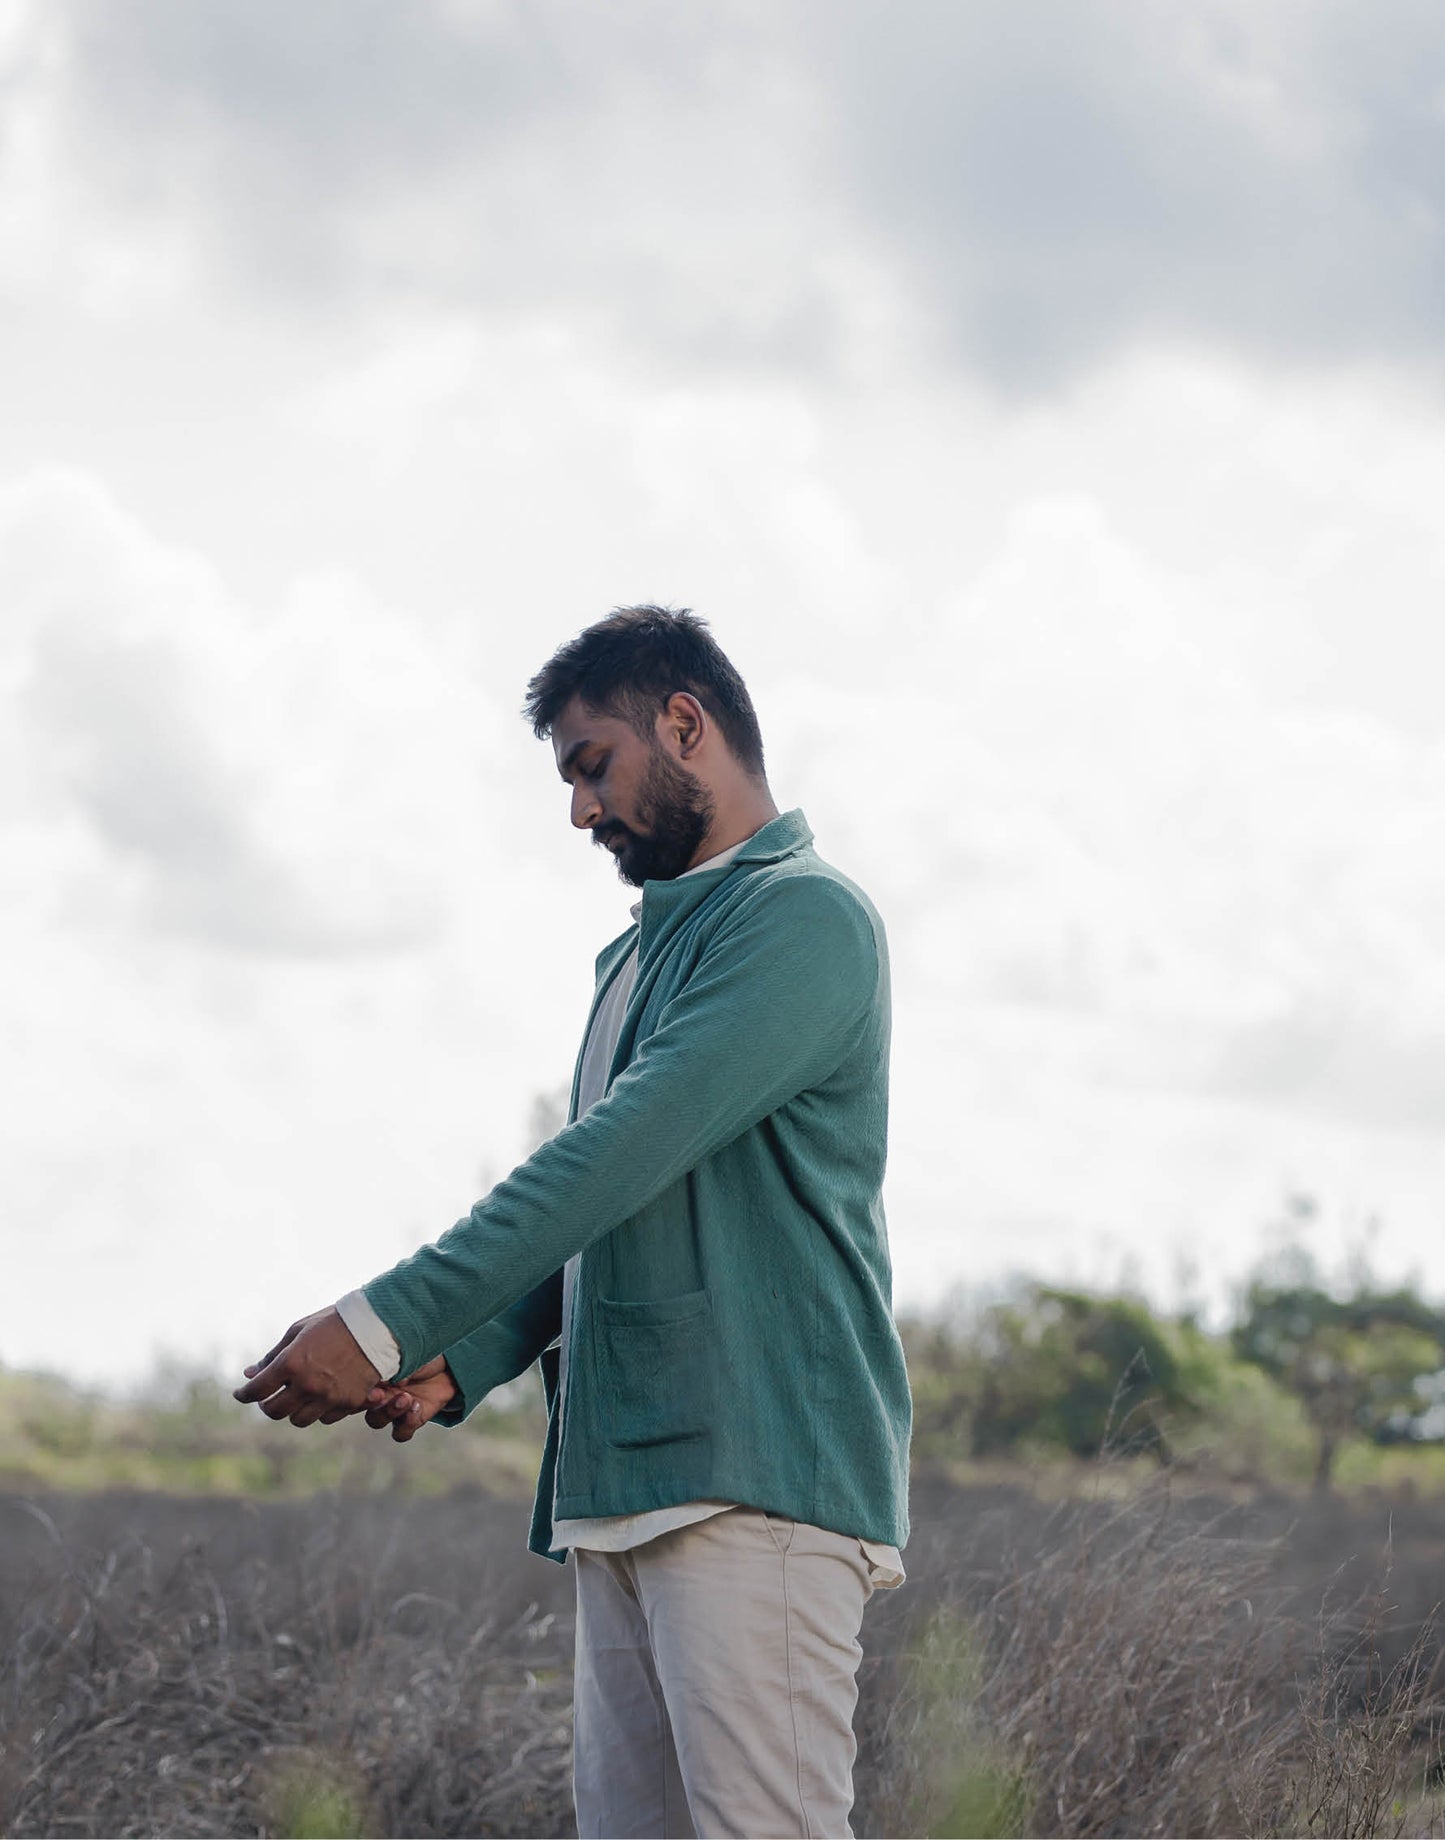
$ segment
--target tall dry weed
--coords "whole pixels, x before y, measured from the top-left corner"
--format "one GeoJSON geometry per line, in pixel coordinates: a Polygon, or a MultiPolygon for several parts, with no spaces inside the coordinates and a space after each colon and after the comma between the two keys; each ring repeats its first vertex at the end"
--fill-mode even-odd
{"type": "MultiPolygon", "coordinates": [[[[99,1497],[25,1504],[0,1495],[0,1831],[13,1835],[570,1834],[571,1575],[522,1552],[526,1505],[458,1495],[427,1501],[325,1499],[265,1506],[99,1497]]],[[[1422,1835],[1445,1830],[1440,1787],[1426,1778],[1440,1760],[1438,1645],[1420,1616],[1443,1546],[1416,1535],[1405,1568],[1362,1594],[1357,1568],[1323,1599],[1316,1567],[1358,1545],[1371,1521],[1338,1508],[1291,1533],[1278,1519],[1266,1538],[1242,1509],[1213,1511],[1171,1495],[1166,1482],[1129,1500],[1084,1500],[1049,1509],[1021,1490],[919,1492],[907,1587],[874,1600],[864,1624],[855,1828],[859,1834],[1422,1835]]]]}
{"type": "Polygon", "coordinates": [[[1440,1780],[1445,1757],[1445,1699],[1441,1693],[1442,1658],[1432,1622],[1416,1630],[1403,1652],[1390,1659],[1386,1639],[1399,1631],[1394,1619],[1398,1609],[1391,1592],[1391,1556],[1388,1549],[1381,1585],[1341,1612],[1322,1605],[1315,1663],[1299,1701],[1302,1733],[1282,1800],[1289,1824],[1281,1829],[1262,1824],[1261,1831],[1283,1831],[1350,1840],[1366,1836],[1435,1833],[1445,1824],[1445,1791],[1440,1780]]]}
{"type": "Polygon", "coordinates": [[[222,1570],[192,1542],[166,1558],[140,1533],[122,1537],[104,1555],[79,1560],[51,1521],[56,1566],[48,1586],[9,1609],[0,1664],[0,1830],[10,1835],[469,1834],[566,1833],[570,1818],[570,1627],[519,1592],[514,1573],[488,1599],[467,1601],[431,1585],[437,1553],[409,1561],[404,1538],[380,1549],[344,1512],[294,1518],[297,1541],[222,1570]]]}
{"type": "Polygon", "coordinates": [[[1060,1507],[987,1574],[955,1580],[912,1628],[874,1746],[891,1780],[881,1801],[910,1824],[889,1830],[942,1835],[1319,1835],[1430,1834],[1445,1828],[1445,1796],[1428,1781],[1440,1758],[1435,1639],[1429,1627],[1392,1663],[1382,1658],[1384,1594],[1309,1618],[1286,1577],[1284,1541],[1241,1535],[1237,1515],[1203,1517],[1173,1500],[1167,1481],[1120,1505],[1077,1502],[1060,1507]]]}

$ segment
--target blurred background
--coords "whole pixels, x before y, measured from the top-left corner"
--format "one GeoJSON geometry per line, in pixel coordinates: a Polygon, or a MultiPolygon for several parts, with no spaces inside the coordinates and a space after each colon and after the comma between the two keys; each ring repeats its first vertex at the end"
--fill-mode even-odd
{"type": "Polygon", "coordinates": [[[890,927],[896,1016],[888,1210],[900,1307],[1000,1292],[1014,1274],[1128,1290],[1223,1323],[1243,1274],[1277,1253],[1439,1294],[1445,1181],[1445,624],[1445,12],[1428,4],[976,0],[564,5],[555,0],[0,2],[0,1090],[4,1093],[0,1363],[122,1389],[171,1362],[233,1374],[286,1326],[443,1231],[555,1124],[586,1015],[595,952],[625,926],[634,896],[569,824],[565,788],[518,713],[526,680],[560,643],[619,603],[654,600],[702,612],[754,693],[779,806],[804,808],[821,853],[868,889],[890,927]]]}

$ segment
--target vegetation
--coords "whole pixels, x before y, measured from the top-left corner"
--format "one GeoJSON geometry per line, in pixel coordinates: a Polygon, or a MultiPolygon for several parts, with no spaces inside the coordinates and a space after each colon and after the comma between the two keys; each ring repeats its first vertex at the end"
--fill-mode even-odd
{"type": "MultiPolygon", "coordinates": [[[[924,1482],[917,1493],[908,1586],[869,1605],[860,1675],[856,1832],[866,1834],[1426,1834],[1442,1827],[1436,1644],[1430,1612],[1443,1558],[1438,1516],[1419,1504],[1392,1511],[1329,1498],[1303,1523],[1295,1500],[1266,1498],[1249,1507],[1178,1493],[1167,1474],[1121,1503],[1096,1465],[1097,1490],[1057,1505],[1021,1488],[924,1482]]],[[[265,1502],[118,1494],[0,1497],[0,1830],[9,1834],[570,1835],[571,1574],[524,1552],[527,1505],[466,1491],[430,1498],[320,1496],[265,1502]]]]}
{"type": "MultiPolygon", "coordinates": [[[[858,1833],[1408,1835],[1445,1832],[1445,1680],[1435,1619],[1445,1562],[1445,1312],[1360,1274],[1332,1287],[1300,1260],[1255,1275],[1225,1331],[1154,1312],[1141,1298],[1025,1284],[1007,1299],[901,1321],[916,1401],[909,1584],[870,1605],[859,1688],[858,1833]]],[[[220,1380],[170,1368],[128,1402],[79,1391],[52,1377],[0,1373],[0,1833],[25,1834],[568,1834],[572,1575],[525,1553],[526,1520],[544,1426],[535,1375],[508,1387],[461,1428],[399,1446],[356,1421],[303,1435],[236,1406],[220,1380]]]]}
{"type": "Polygon", "coordinates": [[[429,1500],[327,1497],[263,1504],[146,1495],[0,1499],[0,1831],[10,1834],[324,1835],[565,1833],[569,1808],[570,1631],[563,1605],[571,1577],[525,1553],[524,1508],[466,1492],[429,1500]]]}
{"type": "Polygon", "coordinates": [[[1249,1286],[1242,1315],[1230,1336],[1235,1354],[1262,1369],[1299,1399],[1317,1437],[1314,1486],[1328,1489],[1341,1443],[1357,1433],[1379,1442],[1396,1433],[1406,1435],[1422,1401],[1422,1387],[1445,1363],[1445,1316],[1408,1291],[1380,1291],[1365,1283],[1346,1296],[1334,1295],[1310,1282],[1280,1285],[1258,1280],[1249,1286]]]}
{"type": "Polygon", "coordinates": [[[183,1494],[301,1497],[317,1492],[438,1494],[463,1485],[509,1495],[530,1489],[536,1476],[545,1427],[540,1383],[531,1374],[494,1396],[454,1432],[432,1432],[403,1447],[368,1429],[360,1419],[300,1432],[238,1406],[220,1378],[171,1366],[160,1370],[137,1397],[123,1402],[76,1388],[55,1376],[0,1373],[0,1488],[143,1489],[183,1494]]]}
{"type": "Polygon", "coordinates": [[[914,1461],[964,1477],[993,1460],[1043,1466],[1098,1456],[1137,1457],[1232,1483],[1300,1482],[1324,1491],[1342,1474],[1355,1486],[1371,1481],[1445,1487],[1445,1412],[1430,1405],[1445,1378],[1445,1315],[1407,1292],[1384,1291],[1363,1280],[1344,1292],[1257,1279],[1247,1287],[1235,1325],[1212,1335],[1190,1317],[1163,1319],[1140,1298],[1096,1295],[1035,1284],[973,1313],[958,1308],[901,1320],[915,1403],[914,1461]]]}
{"type": "Polygon", "coordinates": [[[1048,1446],[1081,1458],[1093,1458],[1107,1441],[1164,1460],[1169,1455],[1164,1422],[1175,1415],[1192,1416],[1197,1408],[1168,1332],[1138,1299],[1096,1296],[1031,1283],[1016,1300],[994,1305],[969,1325],[907,1321],[904,1326],[922,1440],[928,1453],[985,1457],[1048,1446]]]}
{"type": "MultiPolygon", "coordinates": [[[[1439,1647],[1432,1611],[1407,1634],[1396,1623],[1389,1556],[1344,1594],[1322,1574],[1320,1543],[1259,1510],[1249,1515],[1206,1499],[1183,1500],[1159,1481],[1125,1503],[1073,1501],[1044,1515],[1012,1506],[997,1561],[971,1567],[963,1555],[910,1645],[904,1688],[891,1715],[907,1778],[897,1807],[913,1819],[884,1831],[971,1834],[1361,1835],[1436,1832],[1445,1810],[1440,1788],[1439,1647]]],[[[1344,1509],[1330,1536],[1364,1534],[1369,1518],[1344,1509]]],[[[1434,1577],[1411,1576],[1410,1594],[1434,1588],[1434,1577]]]]}

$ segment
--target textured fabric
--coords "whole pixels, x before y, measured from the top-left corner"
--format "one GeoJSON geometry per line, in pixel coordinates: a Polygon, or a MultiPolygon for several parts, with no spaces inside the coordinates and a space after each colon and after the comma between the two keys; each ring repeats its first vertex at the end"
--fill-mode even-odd
{"type": "MultiPolygon", "coordinates": [[[[693,1501],[635,1514],[561,1519],[553,1508],[553,1549],[584,1546],[597,1550],[620,1551],[732,1506],[726,1502],[693,1501]]],[[[616,1046],[636,982],[638,954],[635,946],[595,1010],[583,1039],[577,1080],[576,1113],[579,1117],[605,1095],[616,1046]]],[[[574,1287],[581,1256],[575,1253],[564,1268],[562,1326],[558,1341],[559,1367],[557,1410],[559,1425],[565,1425],[568,1357],[574,1287]]],[[[685,873],[696,874],[727,865],[743,846],[740,842],[685,873]]],[[[631,908],[633,922],[641,920],[641,901],[631,908]]]]}
{"type": "Polygon", "coordinates": [[[569,1122],[439,1240],[364,1288],[401,1348],[403,1372],[444,1351],[461,1388],[449,1419],[540,1358],[550,1420],[529,1544],[552,1557],[552,1506],[567,1519],[633,1513],[699,1500],[736,1501],[897,1548],[905,1543],[910,1400],[901,1346],[891,1316],[891,1277],[880,1194],[886,1145],[889,1002],[886,942],[876,911],[852,882],[818,858],[801,811],[765,824],[723,869],[644,886],[640,921],[600,954],[594,1010],[636,945],[639,967],[603,1099],[579,1117],[575,1074],[569,1122]],[[579,1252],[565,1438],[556,1412],[563,1267],[579,1252]]]}
{"type": "Polygon", "coordinates": [[[554,1552],[569,1548],[616,1552],[628,1550],[661,1534],[729,1510],[738,1504],[713,1500],[694,1500],[665,1508],[620,1515],[566,1519],[554,1516],[552,1526],[552,1544],[554,1552]]]}
{"type": "Polygon", "coordinates": [[[739,1508],[665,1535],[625,1553],[578,1552],[574,1735],[574,1790],[579,1836],[841,1836],[850,1834],[860,1625],[872,1588],[861,1543],[838,1533],[739,1508]]]}

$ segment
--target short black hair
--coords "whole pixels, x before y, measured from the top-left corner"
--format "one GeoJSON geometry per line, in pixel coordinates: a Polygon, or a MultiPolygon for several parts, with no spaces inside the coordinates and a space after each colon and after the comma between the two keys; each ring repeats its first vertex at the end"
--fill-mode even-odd
{"type": "Polygon", "coordinates": [[[712,636],[705,620],[686,609],[642,605],[618,608],[562,646],[528,684],[523,712],[539,739],[549,734],[558,715],[575,696],[594,712],[624,719],[645,741],[654,741],[656,718],[674,693],[692,694],[718,726],[732,754],[747,772],[761,779],[764,773],[763,745],[755,711],[743,681],[712,636]]]}

